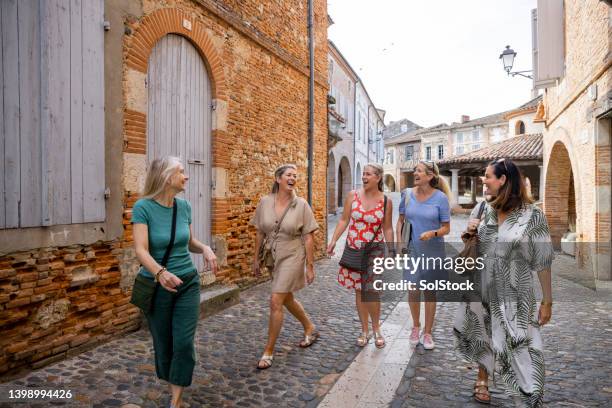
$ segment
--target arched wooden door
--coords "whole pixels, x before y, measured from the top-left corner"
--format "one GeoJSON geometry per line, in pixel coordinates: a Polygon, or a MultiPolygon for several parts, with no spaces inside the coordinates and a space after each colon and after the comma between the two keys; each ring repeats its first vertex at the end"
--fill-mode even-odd
{"type": "MultiPolygon", "coordinates": [[[[170,34],[161,38],[154,47],[149,58],[147,81],[148,97],[147,132],[147,157],[149,161],[157,157],[168,155],[179,156],[182,160],[189,179],[184,196],[192,204],[192,224],[195,236],[203,242],[210,243],[211,173],[211,85],[204,62],[195,47],[187,39],[178,35],[170,34]]],[[[193,259],[199,271],[204,269],[203,257],[197,254],[193,259]]]]}

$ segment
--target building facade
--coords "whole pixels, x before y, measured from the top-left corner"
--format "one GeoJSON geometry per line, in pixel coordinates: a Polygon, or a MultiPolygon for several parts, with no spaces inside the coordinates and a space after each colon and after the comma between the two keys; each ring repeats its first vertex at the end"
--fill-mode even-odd
{"type": "Polygon", "coordinates": [[[612,14],[610,3],[596,0],[576,1],[540,1],[534,15],[535,48],[538,57],[534,60],[534,76],[535,86],[544,90],[542,113],[545,125],[544,138],[544,159],[545,179],[544,208],[551,230],[554,243],[558,246],[565,235],[573,229],[578,243],[576,256],[580,266],[590,271],[592,277],[603,280],[612,280],[610,241],[612,237],[610,220],[611,176],[612,58],[612,14]]]}
{"type": "Polygon", "coordinates": [[[355,176],[354,172],[355,166],[355,104],[357,76],[344,57],[332,41],[328,41],[328,77],[330,89],[329,91],[334,103],[330,107],[330,132],[335,132],[338,142],[334,144],[329,153],[327,182],[328,196],[328,213],[335,214],[338,207],[342,207],[348,192],[353,189],[355,176]]]}
{"type": "MultiPolygon", "coordinates": [[[[22,2],[0,1],[3,30],[3,122],[3,180],[0,216],[0,375],[26,367],[38,367],[79,352],[140,326],[140,312],[129,303],[131,285],[139,267],[132,244],[131,209],[143,185],[147,163],[156,156],[171,154],[180,156],[190,177],[185,197],[191,200],[198,238],[211,244],[219,259],[220,271],[216,278],[200,267],[203,284],[223,283],[247,286],[257,282],[251,274],[255,230],[248,223],[261,196],[268,193],[276,165],[294,161],[303,175],[307,173],[309,92],[307,7],[298,8],[289,3],[261,4],[255,1],[176,0],[171,2],[115,0],[22,2]]],[[[316,253],[322,256],[325,244],[327,133],[327,2],[314,0],[315,86],[313,209],[320,227],[316,235],[316,253]]],[[[299,178],[298,194],[307,196],[307,177],[299,178]]]]}

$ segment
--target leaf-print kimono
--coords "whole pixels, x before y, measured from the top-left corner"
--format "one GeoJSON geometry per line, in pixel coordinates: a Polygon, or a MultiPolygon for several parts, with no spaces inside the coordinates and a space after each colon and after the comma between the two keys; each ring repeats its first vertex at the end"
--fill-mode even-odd
{"type": "Polygon", "coordinates": [[[499,375],[509,391],[520,398],[527,407],[538,407],[542,405],[545,372],[535,293],[535,286],[538,281],[537,273],[551,267],[554,253],[545,216],[539,207],[527,203],[523,208],[513,210],[498,229],[497,212],[487,204],[484,213],[484,217],[478,228],[479,244],[479,256],[484,257],[485,268],[475,276],[480,276],[481,301],[460,303],[454,325],[457,348],[464,358],[477,363],[493,375],[496,361],[499,365],[499,375]]]}

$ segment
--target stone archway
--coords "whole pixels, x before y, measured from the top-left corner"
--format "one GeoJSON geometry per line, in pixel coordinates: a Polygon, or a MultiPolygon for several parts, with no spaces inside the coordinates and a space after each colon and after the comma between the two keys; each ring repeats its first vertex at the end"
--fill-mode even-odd
{"type": "Polygon", "coordinates": [[[336,205],[336,200],[334,199],[336,196],[336,192],[338,187],[336,183],[336,168],[335,157],[331,151],[328,157],[327,182],[328,195],[327,193],[328,213],[331,214],[335,214],[337,206],[336,205]]]}
{"type": "Polygon", "coordinates": [[[395,180],[393,176],[389,174],[386,174],[384,177],[384,184],[388,192],[395,192],[396,190],[396,184],[395,180]]]}
{"type": "Polygon", "coordinates": [[[338,175],[337,184],[338,188],[337,195],[337,207],[343,207],[345,199],[352,188],[352,172],[349,161],[345,155],[340,161],[338,168],[338,175]]]}
{"type": "MultiPolygon", "coordinates": [[[[211,110],[210,117],[210,164],[211,175],[216,181],[211,193],[210,207],[211,221],[210,227],[211,243],[218,255],[219,265],[224,265],[226,261],[227,244],[221,233],[225,230],[224,220],[217,216],[221,208],[223,213],[229,202],[227,170],[230,166],[230,156],[226,154],[219,154],[225,147],[220,142],[224,137],[227,130],[228,100],[228,91],[223,66],[222,56],[218,53],[205,27],[192,16],[174,8],[167,8],[155,11],[144,17],[138,22],[133,34],[125,36],[125,68],[123,76],[124,85],[123,163],[124,167],[123,176],[124,193],[128,198],[142,189],[147,166],[148,124],[148,76],[150,56],[156,44],[164,37],[170,34],[176,34],[188,40],[200,56],[209,79],[210,95],[210,104],[203,108],[211,110]]],[[[203,285],[214,282],[214,275],[207,274],[202,280],[203,285]]],[[[185,161],[193,158],[185,157],[185,161]]]]}
{"type": "Polygon", "coordinates": [[[569,152],[565,144],[561,141],[556,141],[552,148],[548,160],[548,166],[546,170],[545,195],[545,212],[549,226],[552,240],[556,249],[559,249],[562,236],[567,232],[571,230],[576,231],[577,216],[577,200],[575,179],[569,152]]]}

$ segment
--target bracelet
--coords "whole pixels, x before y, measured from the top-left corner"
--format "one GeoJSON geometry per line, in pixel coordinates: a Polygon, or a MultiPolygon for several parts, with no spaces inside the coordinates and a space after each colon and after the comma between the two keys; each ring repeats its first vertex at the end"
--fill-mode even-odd
{"type": "Polygon", "coordinates": [[[542,301],[541,304],[543,306],[552,306],[553,302],[552,301],[548,302],[546,302],[542,301]]]}
{"type": "Polygon", "coordinates": [[[167,271],[166,267],[162,267],[155,275],[155,282],[159,282],[159,278],[164,271],[167,271]]]}
{"type": "Polygon", "coordinates": [[[438,231],[436,229],[434,232],[435,237],[439,236],[438,235],[438,231]]]}

